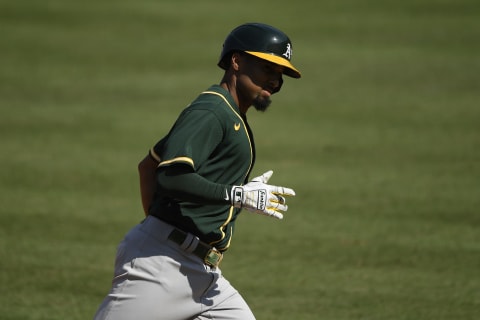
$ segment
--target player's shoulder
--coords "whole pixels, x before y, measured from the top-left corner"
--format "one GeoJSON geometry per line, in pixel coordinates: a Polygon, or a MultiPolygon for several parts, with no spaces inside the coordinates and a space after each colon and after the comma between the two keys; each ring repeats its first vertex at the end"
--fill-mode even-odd
{"type": "Polygon", "coordinates": [[[213,85],[208,89],[204,91],[191,103],[190,108],[198,110],[207,110],[213,112],[220,115],[224,114],[225,115],[233,113],[238,113],[238,108],[235,103],[229,92],[218,85],[213,85]]]}

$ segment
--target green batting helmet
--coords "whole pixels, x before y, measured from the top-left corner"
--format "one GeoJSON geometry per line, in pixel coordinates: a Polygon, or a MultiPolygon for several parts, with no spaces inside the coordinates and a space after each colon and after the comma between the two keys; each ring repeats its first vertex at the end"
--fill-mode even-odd
{"type": "Polygon", "coordinates": [[[231,54],[237,51],[241,51],[284,67],[284,74],[294,78],[300,78],[301,74],[290,62],[292,55],[292,45],[290,40],[286,34],[279,30],[271,26],[260,23],[246,23],[235,28],[227,37],[224,42],[218,66],[225,70],[230,66],[229,58],[231,54]]]}

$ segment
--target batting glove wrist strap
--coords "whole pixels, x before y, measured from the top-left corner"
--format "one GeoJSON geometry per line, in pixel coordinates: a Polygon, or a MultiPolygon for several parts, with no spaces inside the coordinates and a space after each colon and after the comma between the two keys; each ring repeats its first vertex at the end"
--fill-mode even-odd
{"type": "Polygon", "coordinates": [[[281,211],[287,211],[288,207],[285,203],[286,201],[285,196],[293,196],[296,194],[292,189],[283,187],[270,185],[266,184],[272,175],[274,171],[269,171],[260,176],[255,178],[243,186],[233,186],[231,190],[231,201],[233,206],[237,208],[243,208],[249,211],[264,215],[271,216],[278,219],[283,219],[283,215],[281,211]]]}
{"type": "Polygon", "coordinates": [[[239,186],[233,186],[231,193],[232,193],[231,200],[232,198],[232,205],[237,208],[242,208],[243,198],[244,191],[243,187],[239,186]]]}

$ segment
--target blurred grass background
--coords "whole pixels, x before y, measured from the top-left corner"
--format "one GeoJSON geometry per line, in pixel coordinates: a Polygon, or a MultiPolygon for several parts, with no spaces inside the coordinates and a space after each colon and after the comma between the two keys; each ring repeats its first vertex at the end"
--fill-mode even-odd
{"type": "Polygon", "coordinates": [[[298,192],[282,222],[246,213],[241,217],[232,247],[221,266],[225,275],[245,297],[259,319],[396,319],[476,319],[480,313],[480,25],[480,2],[472,0],[410,0],[244,1],[240,3],[209,0],[32,1],[0,1],[0,319],[90,319],[109,288],[116,245],[127,230],[142,219],[136,166],[156,140],[166,133],[181,110],[201,91],[220,80],[222,72],[215,66],[227,32],[243,22],[260,21],[282,28],[293,40],[293,63],[303,72],[302,80],[287,79],[267,114],[248,112],[255,133],[258,155],[254,174],[274,169],[273,183],[291,186],[298,192]]]}

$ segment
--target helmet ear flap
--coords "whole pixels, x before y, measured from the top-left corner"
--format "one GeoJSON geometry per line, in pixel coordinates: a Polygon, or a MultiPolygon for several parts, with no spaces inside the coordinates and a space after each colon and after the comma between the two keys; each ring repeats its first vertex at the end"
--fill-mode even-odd
{"type": "Polygon", "coordinates": [[[234,52],[229,52],[223,55],[218,63],[218,66],[223,69],[226,70],[230,67],[231,61],[231,57],[233,53],[234,52]]]}

